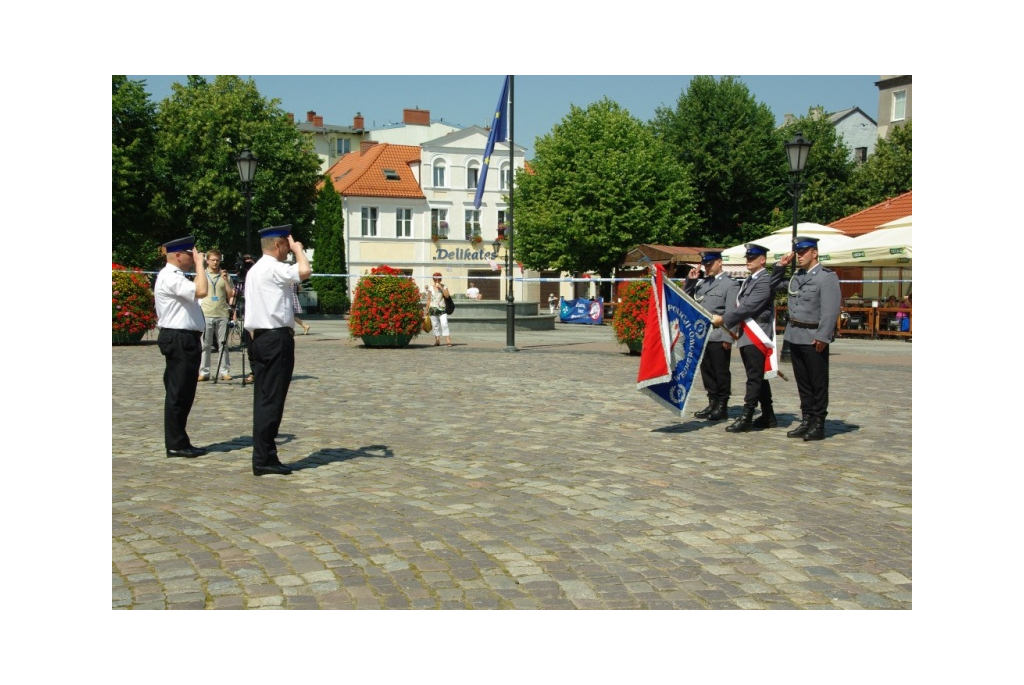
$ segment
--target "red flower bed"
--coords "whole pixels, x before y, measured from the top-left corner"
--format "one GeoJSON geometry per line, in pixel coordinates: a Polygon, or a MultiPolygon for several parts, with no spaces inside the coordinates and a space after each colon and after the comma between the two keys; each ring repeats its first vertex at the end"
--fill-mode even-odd
{"type": "Polygon", "coordinates": [[[349,316],[349,333],[351,337],[403,334],[414,336],[422,331],[424,308],[420,301],[419,291],[413,280],[392,267],[382,265],[372,269],[370,275],[363,276],[357,285],[349,316]]]}
{"type": "Polygon", "coordinates": [[[616,306],[612,324],[618,343],[640,345],[643,340],[650,293],[650,281],[646,280],[625,281],[617,288],[616,296],[622,300],[616,306]]]}
{"type": "Polygon", "coordinates": [[[147,276],[139,268],[129,268],[112,262],[112,332],[117,333],[132,334],[143,333],[155,327],[157,322],[153,293],[147,276]]]}

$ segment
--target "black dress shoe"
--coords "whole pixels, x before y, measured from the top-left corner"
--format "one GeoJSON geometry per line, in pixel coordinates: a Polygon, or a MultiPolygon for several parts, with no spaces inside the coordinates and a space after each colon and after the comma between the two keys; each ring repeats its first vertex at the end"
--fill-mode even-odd
{"type": "Polygon", "coordinates": [[[205,448],[203,448],[192,446],[190,448],[197,456],[201,456],[206,455],[209,451],[205,448]]]}
{"type": "Polygon", "coordinates": [[[292,470],[282,464],[271,464],[264,466],[253,466],[253,473],[255,476],[270,475],[288,475],[292,474],[292,470]]]}
{"type": "Polygon", "coordinates": [[[168,449],[166,456],[170,457],[195,458],[204,454],[206,454],[206,451],[191,447],[180,449],[168,449]]]}

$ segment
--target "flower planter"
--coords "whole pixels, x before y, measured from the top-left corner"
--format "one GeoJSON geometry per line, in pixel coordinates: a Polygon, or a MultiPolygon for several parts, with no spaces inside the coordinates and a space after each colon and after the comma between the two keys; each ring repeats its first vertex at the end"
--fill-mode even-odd
{"type": "Polygon", "coordinates": [[[383,334],[381,335],[365,335],[361,336],[364,346],[370,348],[403,348],[408,346],[413,336],[406,334],[383,334]]]}
{"type": "Polygon", "coordinates": [[[147,331],[142,331],[134,333],[112,331],[112,345],[125,345],[138,344],[144,337],[147,331]]]}
{"type": "Polygon", "coordinates": [[[626,344],[629,350],[630,355],[638,356],[641,355],[643,343],[642,342],[627,342],[626,344]]]}

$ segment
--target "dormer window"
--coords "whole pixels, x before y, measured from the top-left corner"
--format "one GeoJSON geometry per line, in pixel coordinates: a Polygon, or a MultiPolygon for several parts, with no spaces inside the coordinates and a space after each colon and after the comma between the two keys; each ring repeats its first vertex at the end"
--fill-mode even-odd
{"type": "Polygon", "coordinates": [[[383,169],[383,173],[386,180],[393,181],[401,180],[399,174],[393,169],[383,169]]]}

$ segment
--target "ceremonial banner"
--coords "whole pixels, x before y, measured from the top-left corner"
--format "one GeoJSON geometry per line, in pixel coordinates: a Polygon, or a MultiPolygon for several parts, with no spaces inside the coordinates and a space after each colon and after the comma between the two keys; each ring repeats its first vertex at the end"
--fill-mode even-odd
{"type": "Polygon", "coordinates": [[[652,279],[652,289],[638,375],[637,390],[647,394],[683,418],[688,399],[699,369],[712,327],[710,314],[685,293],[680,287],[666,279],[663,265],[655,264],[656,271],[652,279]]]}
{"type": "Polygon", "coordinates": [[[602,324],[603,320],[604,305],[603,298],[598,298],[594,300],[583,298],[568,300],[561,298],[559,310],[561,323],[602,324]]]}

